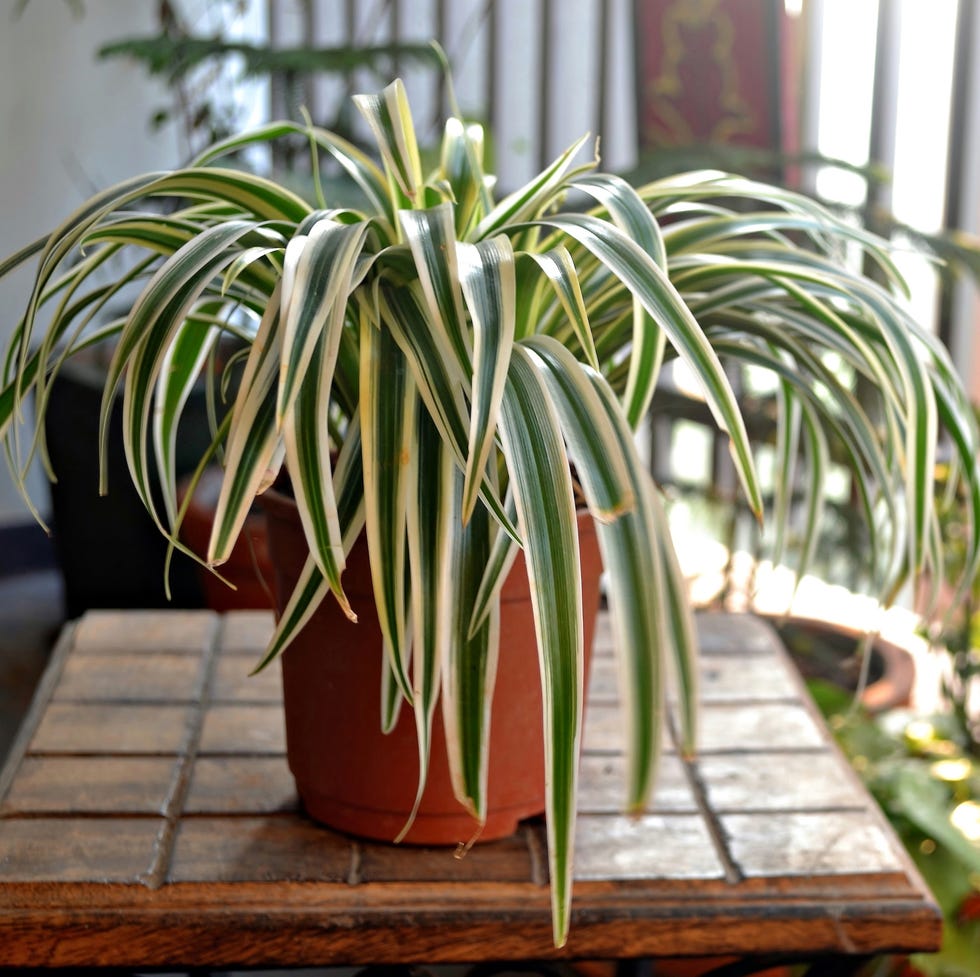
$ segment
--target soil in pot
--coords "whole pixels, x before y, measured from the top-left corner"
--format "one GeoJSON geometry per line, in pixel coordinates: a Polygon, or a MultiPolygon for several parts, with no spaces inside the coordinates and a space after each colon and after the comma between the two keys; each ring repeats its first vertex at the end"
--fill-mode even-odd
{"type": "MultiPolygon", "coordinates": [[[[414,716],[406,704],[392,733],[381,733],[381,634],[373,599],[366,542],[362,536],[349,557],[343,585],[359,623],[350,623],[329,596],[282,657],[288,760],[304,805],[310,816],[344,832],[390,842],[402,832],[414,803],[418,780],[418,752],[414,716]]],[[[502,592],[500,655],[492,714],[487,818],[480,841],[512,835],[521,820],[544,810],[542,711],[538,660],[526,570],[519,556],[502,592]]],[[[437,707],[427,784],[416,819],[403,841],[418,844],[456,844],[473,840],[477,824],[453,796],[442,721],[437,707]]],[[[288,497],[268,492],[262,499],[268,520],[270,552],[280,601],[291,592],[308,552],[296,508],[288,497]]],[[[592,519],[586,514],[580,518],[586,648],[591,646],[599,600],[600,555],[592,519]]]]}

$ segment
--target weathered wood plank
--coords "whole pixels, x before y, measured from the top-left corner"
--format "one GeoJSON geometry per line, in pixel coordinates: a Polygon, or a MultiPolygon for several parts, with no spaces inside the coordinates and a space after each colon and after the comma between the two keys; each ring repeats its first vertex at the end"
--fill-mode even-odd
{"type": "Polygon", "coordinates": [[[520,833],[512,837],[475,845],[463,854],[446,847],[442,848],[388,845],[372,842],[359,842],[357,880],[361,883],[381,883],[402,881],[408,879],[421,883],[459,883],[493,879],[502,883],[531,881],[534,874],[533,857],[524,835],[520,833]]]}
{"type": "Polygon", "coordinates": [[[253,666],[257,664],[271,637],[274,627],[273,613],[267,611],[249,610],[225,615],[222,621],[220,644],[222,654],[237,654],[254,657],[253,666]]]}
{"type": "Polygon", "coordinates": [[[276,663],[256,675],[249,675],[256,662],[250,655],[223,652],[216,662],[211,695],[212,700],[218,702],[264,702],[280,705],[282,700],[282,683],[281,670],[276,663]]]}
{"type": "MultiPolygon", "coordinates": [[[[623,813],[626,797],[626,761],[623,755],[592,754],[586,753],[581,759],[578,801],[579,813],[614,814],[623,813]]],[[[661,760],[650,808],[651,813],[696,813],[699,807],[680,759],[675,755],[664,755],[661,760]]]]}
{"type": "Polygon", "coordinates": [[[732,814],[721,815],[720,819],[732,856],[746,876],[800,876],[866,873],[871,874],[900,873],[905,867],[894,845],[881,829],[862,812],[848,811],[732,814]]]}
{"type": "Polygon", "coordinates": [[[346,909],[318,905],[316,885],[308,884],[306,906],[281,906],[270,891],[266,902],[241,909],[218,909],[227,886],[196,886],[202,904],[198,912],[174,911],[138,905],[114,915],[85,908],[58,922],[58,941],[51,941],[50,931],[39,928],[29,912],[0,911],[6,930],[17,934],[16,945],[7,944],[9,963],[23,966],[43,959],[46,966],[145,966],[149,959],[164,967],[249,967],[351,965],[368,960],[380,963],[442,963],[493,960],[655,957],[684,954],[752,954],[840,952],[843,946],[854,954],[936,945],[939,922],[920,903],[908,901],[856,907],[845,904],[796,904],[791,914],[765,904],[703,903],[692,913],[690,900],[657,905],[657,913],[631,914],[621,906],[591,906],[579,885],[569,944],[560,952],[552,946],[546,888],[527,886],[501,888],[501,898],[478,908],[433,906],[426,887],[416,887],[416,904],[365,908],[355,901],[346,909]]]}
{"type": "MultiPolygon", "coordinates": [[[[162,824],[160,818],[96,818],[67,820],[63,818],[31,818],[0,821],[0,883],[29,883],[46,894],[47,912],[40,915],[52,925],[59,914],[55,892],[39,883],[97,882],[105,889],[113,883],[134,884],[149,870],[156,838],[162,824]]],[[[5,893],[0,902],[0,934],[7,933],[3,909],[10,897],[5,893]]],[[[11,948],[13,940],[0,936],[3,946],[11,948]]],[[[51,929],[49,939],[56,940],[57,929],[51,929]]]]}
{"type": "Polygon", "coordinates": [[[714,654],[702,656],[699,668],[701,701],[706,703],[731,701],[796,699],[800,697],[799,684],[788,662],[781,656],[755,655],[751,656],[714,654]]]}
{"type": "Polygon", "coordinates": [[[281,755],[285,753],[285,729],[282,708],[277,704],[226,705],[215,704],[206,710],[200,744],[200,753],[281,755]]]}
{"type": "Polygon", "coordinates": [[[51,702],[29,746],[30,753],[116,754],[139,753],[175,754],[186,749],[187,743],[189,715],[192,705],[130,705],[126,704],[51,702]]]}
{"type": "Polygon", "coordinates": [[[575,841],[575,863],[574,872],[576,880],[630,880],[643,879],[700,880],[725,878],[725,869],[714,848],[710,834],[702,818],[691,815],[665,815],[654,814],[632,817],[613,815],[586,815],[578,817],[575,841]]]}
{"type": "Polygon", "coordinates": [[[818,811],[824,809],[869,809],[868,794],[851,780],[840,776],[840,759],[827,749],[823,752],[789,753],[753,753],[704,755],[694,762],[705,789],[710,807],[717,812],[760,811],[818,811]]]}
{"type": "Polygon", "coordinates": [[[199,656],[213,642],[219,618],[210,611],[178,611],[165,609],[121,612],[93,610],[80,619],[75,630],[73,655],[98,654],[145,654],[155,656],[161,653],[182,653],[199,656]]]}
{"type": "Polygon", "coordinates": [[[293,779],[284,757],[236,756],[209,757],[200,755],[195,764],[189,790],[184,807],[184,814],[221,813],[242,814],[266,814],[298,810],[299,803],[293,779]]]}
{"type": "Polygon", "coordinates": [[[122,652],[115,654],[96,654],[90,650],[88,654],[71,656],[66,663],[54,695],[54,701],[129,702],[183,703],[199,699],[201,684],[201,656],[178,652],[162,652],[158,654],[122,652]]]}
{"type": "Polygon", "coordinates": [[[159,757],[91,757],[27,756],[22,764],[20,770],[0,808],[0,815],[45,813],[74,814],[165,814],[167,800],[175,777],[175,759],[159,757]]]}
{"type": "Polygon", "coordinates": [[[251,882],[297,882],[346,883],[353,868],[354,847],[349,839],[314,824],[307,819],[296,815],[284,816],[224,818],[184,818],[179,827],[169,873],[170,883],[251,882]]]}
{"type": "Polygon", "coordinates": [[[780,702],[724,703],[706,703],[700,712],[698,749],[701,753],[779,750],[794,751],[819,749],[827,746],[829,737],[802,703],[780,702]]]}

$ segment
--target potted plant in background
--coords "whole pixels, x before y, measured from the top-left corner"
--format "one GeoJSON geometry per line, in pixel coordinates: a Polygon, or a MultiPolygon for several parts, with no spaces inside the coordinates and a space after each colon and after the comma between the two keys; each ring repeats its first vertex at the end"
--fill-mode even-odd
{"type": "MultiPolygon", "coordinates": [[[[527,566],[531,672],[540,675],[542,760],[556,943],[566,940],[586,646],[583,607],[597,602],[596,588],[583,599],[580,557],[593,523],[608,580],[608,598],[621,667],[631,759],[625,806],[642,809],[653,783],[668,661],[676,674],[686,745],[694,748],[694,631],[658,493],[634,446],[632,433],[647,412],[663,361],[679,356],[698,377],[715,420],[728,434],[745,497],[761,516],[759,483],[738,403],[725,376],[725,358],[771,371],[779,383],[779,458],[787,485],[795,469],[806,486],[805,527],[812,538],[821,512],[821,482],[828,430],[846,444],[874,545],[870,557],[886,599],[920,566],[940,563],[930,478],[939,422],[951,438],[971,513],[966,566],[971,575],[980,563],[980,484],[975,423],[945,350],[911,321],[898,296],[845,265],[844,247],[860,246],[896,288],[901,284],[883,245],[800,195],[714,172],[677,175],[637,189],[578,160],[584,138],[524,187],[498,202],[483,166],[480,129],[449,118],[434,173],[424,175],[403,87],[397,80],[382,93],[355,100],[378,142],[381,165],[340,137],[315,127],[281,122],[219,143],[181,170],[139,176],[97,195],[53,232],[0,265],[0,274],[36,256],[37,280],[5,363],[0,416],[15,472],[43,448],[43,423],[52,376],[88,343],[85,319],[123,287],[140,286],[125,321],[112,325],[118,345],[105,382],[103,415],[122,386],[125,442],[131,479],[172,548],[182,549],[173,460],[176,427],[188,392],[217,337],[231,333],[246,345],[217,386],[238,387],[197,473],[218,459],[224,472],[206,564],[220,568],[253,504],[286,469],[304,549],[263,665],[284,651],[287,696],[291,662],[312,656],[289,646],[303,629],[344,695],[354,698],[330,650],[345,617],[377,615],[351,658],[373,657],[379,681],[358,718],[376,728],[407,724],[418,759],[401,825],[426,810],[429,759],[446,752],[449,783],[475,834],[494,817],[488,803],[490,730],[508,725],[495,691],[515,654],[500,593],[527,566]],[[317,183],[311,202],[263,177],[221,164],[235,150],[278,139],[306,140],[317,175],[322,154],[349,175],[364,196],[362,206],[331,209],[317,183]],[[36,398],[38,434],[29,442],[12,423],[28,396],[36,398]],[[116,254],[131,261],[116,285],[97,285],[93,272],[116,254]],[[857,378],[871,381],[877,400],[872,413],[850,390],[857,378]],[[155,455],[162,503],[155,502],[149,463],[155,455]],[[314,612],[335,615],[329,631],[315,630],[314,612]],[[146,205],[159,197],[173,202],[164,215],[146,205]]],[[[290,760],[303,799],[315,798],[296,737],[322,716],[287,717],[290,760]]]]}

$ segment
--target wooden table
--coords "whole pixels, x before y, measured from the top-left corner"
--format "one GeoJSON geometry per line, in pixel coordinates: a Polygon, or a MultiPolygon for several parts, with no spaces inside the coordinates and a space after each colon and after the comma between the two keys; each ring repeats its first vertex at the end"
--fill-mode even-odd
{"type": "Polygon", "coordinates": [[[352,840],[315,825],[301,815],[285,760],[278,670],[247,678],[272,625],[265,613],[92,612],[63,634],[0,784],[0,962],[17,966],[235,967],[570,958],[606,959],[715,954],[866,954],[939,948],[940,913],[888,826],[831,742],[772,632],[754,617],[706,616],[699,621],[703,649],[701,753],[690,762],[668,749],[652,813],[633,819],[618,814],[622,758],[609,623],[600,617],[583,761],[573,920],[569,945],[559,953],[552,948],[543,825],[528,822],[510,839],[478,846],[459,860],[449,850],[396,847],[352,840]]]}

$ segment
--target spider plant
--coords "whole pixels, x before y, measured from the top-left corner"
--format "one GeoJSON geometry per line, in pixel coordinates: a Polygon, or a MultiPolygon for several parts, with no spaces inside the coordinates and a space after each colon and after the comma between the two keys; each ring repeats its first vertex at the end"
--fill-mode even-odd
{"type": "Polygon", "coordinates": [[[182,169],[135,177],[95,196],[51,233],[6,261],[0,273],[36,257],[37,279],[8,351],[0,394],[0,425],[16,477],[44,448],[42,420],[52,379],[67,359],[98,338],[115,335],[116,350],[104,384],[102,451],[112,399],[122,388],[125,448],[132,479],[160,530],[181,549],[173,464],[175,432],[185,398],[219,336],[231,333],[245,345],[213,391],[218,398],[234,372],[237,391],[201,467],[218,458],[226,472],[206,564],[217,568],[228,555],[253,500],[287,467],[311,555],[262,662],[276,657],[323,599],[345,602],[344,560],[359,532],[367,535],[391,689],[414,707],[423,769],[436,699],[445,717],[457,795],[479,821],[484,807],[488,704],[493,685],[498,588],[519,547],[523,548],[531,579],[545,713],[547,822],[555,944],[565,943],[569,922],[577,763],[582,725],[583,667],[575,500],[583,500],[597,522],[624,688],[630,759],[624,806],[635,811],[647,804],[656,765],[666,666],[673,662],[686,747],[695,745],[694,630],[659,494],[634,448],[633,434],[648,411],[663,362],[680,357],[698,378],[714,420],[727,434],[747,503],[763,516],[752,446],[724,367],[725,360],[769,370],[778,380],[780,478],[773,510],[777,529],[787,523],[786,485],[805,484],[805,539],[816,539],[829,438],[844,446],[871,534],[881,594],[890,598],[910,572],[940,561],[931,476],[940,424],[948,434],[971,505],[967,576],[980,566],[980,488],[975,421],[945,350],[911,320],[901,300],[902,282],[884,245],[801,195],[715,172],[678,175],[635,189],[582,156],[583,138],[525,186],[498,201],[483,167],[482,131],[451,117],[434,171],[424,175],[403,85],[396,81],[381,93],[355,98],[376,140],[380,162],[331,132],[283,121],[219,143],[182,169]],[[360,209],[333,209],[316,181],[309,200],[261,176],[227,165],[235,151],[285,137],[307,141],[316,180],[322,155],[347,174],[364,196],[360,209]],[[876,263],[884,286],[850,269],[842,255],[856,246],[876,263]],[[125,316],[95,326],[101,311],[136,286],[125,316]],[[38,420],[33,436],[15,422],[33,396],[38,420]],[[155,502],[148,452],[155,452],[162,503],[155,502]],[[111,260],[127,269],[106,281],[98,273],[111,260]],[[856,380],[873,390],[874,405],[854,395],[856,380]]]}

